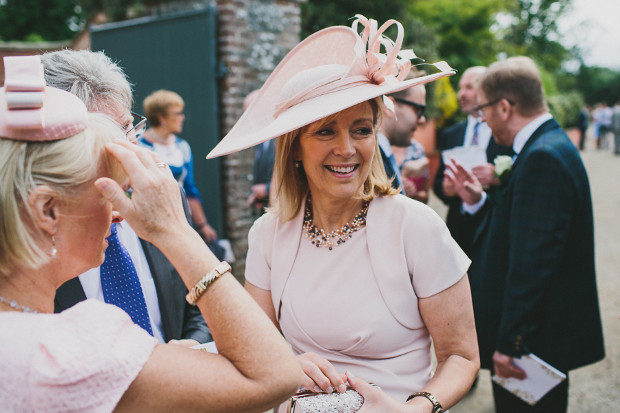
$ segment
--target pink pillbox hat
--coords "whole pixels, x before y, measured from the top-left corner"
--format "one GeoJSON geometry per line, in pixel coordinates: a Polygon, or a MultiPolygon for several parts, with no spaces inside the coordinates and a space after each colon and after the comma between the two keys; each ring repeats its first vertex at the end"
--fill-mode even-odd
{"type": "Polygon", "coordinates": [[[81,100],[72,94],[62,90],[45,86],[43,67],[39,56],[12,56],[4,57],[5,73],[5,86],[0,89],[0,138],[27,141],[47,141],[63,139],[74,135],[86,129],[87,109],[81,100]]]}
{"type": "Polygon", "coordinates": [[[377,21],[357,15],[352,27],[336,26],[324,29],[306,38],[287,54],[274,70],[258,93],[257,97],[231,130],[206,157],[213,158],[245,149],[295,130],[365,101],[454,74],[453,70],[444,62],[433,64],[440,72],[404,81],[411,67],[410,59],[416,57],[412,50],[401,50],[404,29],[398,21],[390,20],[377,29],[377,21]],[[382,34],[390,25],[396,25],[398,33],[395,43],[382,34]],[[363,26],[362,36],[358,35],[358,23],[363,26]],[[385,49],[385,53],[381,53],[381,45],[385,49]]]}

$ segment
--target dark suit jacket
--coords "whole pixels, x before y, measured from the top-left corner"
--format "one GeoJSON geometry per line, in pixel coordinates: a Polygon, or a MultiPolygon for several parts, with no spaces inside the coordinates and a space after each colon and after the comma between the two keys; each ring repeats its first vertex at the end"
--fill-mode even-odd
{"type": "MultiPolygon", "coordinates": [[[[469,253],[471,239],[475,230],[475,223],[469,219],[469,216],[461,213],[462,201],[458,196],[449,197],[444,193],[442,185],[444,178],[445,165],[440,155],[440,164],[435,177],[433,187],[435,194],[449,207],[446,219],[446,224],[452,236],[466,253],[469,253]]],[[[439,150],[445,150],[464,145],[467,121],[463,121],[443,131],[439,138],[439,150]]],[[[488,145],[486,149],[487,160],[490,164],[499,155],[512,155],[512,148],[499,144],[491,137],[488,145]]]]}
{"type": "MultiPolygon", "coordinates": [[[[144,240],[140,240],[155,283],[161,316],[164,339],[167,343],[170,339],[194,339],[201,343],[213,340],[210,332],[198,308],[187,303],[185,297],[188,291],[176,270],[164,255],[153,245],[144,240]]],[[[55,312],[60,312],[86,299],[84,291],[77,277],[66,282],[57,290],[55,300],[55,312]]],[[[185,212],[188,213],[185,196],[183,197],[185,212]]]]}
{"type": "MultiPolygon", "coordinates": [[[[267,194],[269,194],[271,181],[275,159],[275,140],[271,139],[266,147],[262,144],[258,145],[256,149],[255,158],[253,168],[253,179],[252,184],[266,183],[267,187],[267,194]]],[[[267,198],[261,201],[268,205],[269,198],[267,197],[267,198]]]]}
{"type": "Polygon", "coordinates": [[[495,191],[503,191],[503,199],[490,208],[486,205],[476,216],[482,220],[472,243],[472,265],[469,272],[482,364],[486,369],[492,366],[491,356],[496,349],[515,358],[530,351],[564,372],[603,359],[604,351],[594,266],[593,212],[588,177],[578,152],[555,120],[550,119],[538,128],[530,138],[514,163],[507,182],[495,191]]]}

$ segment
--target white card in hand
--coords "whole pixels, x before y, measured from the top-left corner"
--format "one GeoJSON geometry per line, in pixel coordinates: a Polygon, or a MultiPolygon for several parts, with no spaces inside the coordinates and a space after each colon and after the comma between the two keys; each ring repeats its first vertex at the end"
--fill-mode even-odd
{"type": "Polygon", "coordinates": [[[492,380],[529,404],[534,405],[546,394],[561,382],[566,379],[566,375],[539,358],[533,354],[525,355],[518,359],[514,358],[513,364],[525,371],[527,377],[523,380],[519,380],[514,378],[502,378],[494,374],[492,380]]]}

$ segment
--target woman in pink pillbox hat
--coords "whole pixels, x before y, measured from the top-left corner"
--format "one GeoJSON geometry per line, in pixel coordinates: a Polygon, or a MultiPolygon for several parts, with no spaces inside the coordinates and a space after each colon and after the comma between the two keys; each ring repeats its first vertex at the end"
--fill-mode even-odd
{"type": "MultiPolygon", "coordinates": [[[[455,404],[466,394],[478,372],[479,360],[467,272],[470,261],[451,237],[442,220],[427,206],[398,194],[385,175],[377,141],[385,95],[454,74],[445,61],[434,65],[439,72],[406,80],[414,51],[401,49],[404,28],[393,19],[379,27],[376,21],[357,15],[352,27],[332,27],[319,31],[296,46],[273,71],[244,115],[207,157],[223,156],[277,137],[274,176],[275,199],[272,208],[254,223],[249,235],[249,248],[246,263],[246,288],[290,343],[305,374],[303,385],[309,393],[349,393],[348,383],[366,399],[360,412],[438,412],[455,404]],[[398,31],[395,42],[384,36],[385,30],[394,25],[398,31]],[[432,373],[431,339],[437,358],[437,369],[432,373]]],[[[320,399],[301,397],[298,404],[320,399]]]]}
{"type": "Polygon", "coordinates": [[[45,85],[39,56],[5,58],[6,84],[0,91],[0,326],[0,384],[0,404],[2,412],[119,412],[224,411],[228,412],[263,411],[289,397],[300,385],[302,372],[285,340],[229,272],[223,271],[212,285],[194,300],[212,329],[220,354],[212,354],[187,347],[183,343],[157,345],[157,340],[136,324],[122,309],[94,299],[86,300],[58,314],[53,314],[56,289],[64,282],[103,262],[111,223],[125,217],[140,237],[154,243],[173,263],[189,290],[220,264],[185,218],[178,186],[168,167],[149,151],[128,143],[125,132],[106,115],[88,114],[83,103],[72,94],[45,85]],[[123,189],[127,184],[133,188],[130,199],[123,189]]]}

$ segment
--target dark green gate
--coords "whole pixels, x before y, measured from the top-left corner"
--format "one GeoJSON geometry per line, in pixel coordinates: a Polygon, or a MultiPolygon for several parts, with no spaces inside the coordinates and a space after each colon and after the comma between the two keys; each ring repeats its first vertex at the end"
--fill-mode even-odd
{"type": "Polygon", "coordinates": [[[200,10],[132,20],[91,27],[92,50],[103,51],[122,66],[134,86],[134,110],[142,114],[142,100],[155,89],[166,89],[174,91],[182,96],[186,104],[185,112],[186,118],[182,137],[190,143],[194,157],[196,183],[202,195],[204,209],[211,224],[222,237],[223,226],[221,172],[219,159],[206,161],[205,156],[219,142],[216,43],[216,11],[213,6],[200,10]]]}

